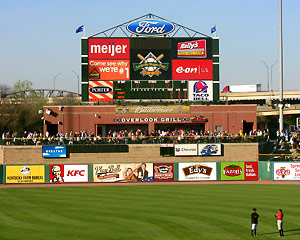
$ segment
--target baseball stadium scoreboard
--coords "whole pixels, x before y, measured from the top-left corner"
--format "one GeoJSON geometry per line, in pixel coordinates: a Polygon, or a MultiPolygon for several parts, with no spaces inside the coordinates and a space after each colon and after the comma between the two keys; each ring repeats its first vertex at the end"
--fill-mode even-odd
{"type": "Polygon", "coordinates": [[[219,42],[218,38],[203,37],[167,37],[162,34],[164,30],[168,30],[172,24],[165,21],[154,21],[153,19],[136,21],[127,25],[127,30],[135,34],[134,37],[96,37],[82,38],[82,100],[93,102],[107,102],[127,100],[135,101],[146,100],[172,101],[172,100],[195,101],[199,102],[216,101],[219,99],[219,42]]]}

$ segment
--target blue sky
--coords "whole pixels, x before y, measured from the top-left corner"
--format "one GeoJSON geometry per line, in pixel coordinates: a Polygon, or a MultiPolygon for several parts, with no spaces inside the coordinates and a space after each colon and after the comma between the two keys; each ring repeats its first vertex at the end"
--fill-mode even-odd
{"type": "MultiPolygon", "coordinates": [[[[0,12],[1,30],[0,47],[1,51],[0,66],[0,84],[6,84],[12,86],[18,80],[28,80],[33,82],[33,88],[53,88],[53,79],[57,73],[62,73],[56,80],[56,89],[77,91],[77,79],[72,70],[80,74],[80,41],[81,33],[75,35],[75,29],[79,26],[85,24],[87,36],[149,13],[152,13],[203,33],[210,35],[210,30],[216,23],[218,37],[220,37],[220,79],[222,88],[227,85],[261,83],[263,90],[267,90],[267,78],[266,67],[259,61],[264,60],[268,65],[272,65],[278,58],[279,33],[278,29],[279,23],[279,0],[212,0],[182,1],[168,0],[134,1],[72,0],[26,0],[0,0],[0,12]]],[[[284,90],[300,90],[300,86],[297,82],[299,78],[297,71],[300,53],[299,40],[300,31],[299,27],[300,17],[299,13],[300,5],[300,0],[283,0],[284,79],[284,90]]],[[[279,66],[277,63],[273,69],[273,89],[279,89],[279,66]]]]}

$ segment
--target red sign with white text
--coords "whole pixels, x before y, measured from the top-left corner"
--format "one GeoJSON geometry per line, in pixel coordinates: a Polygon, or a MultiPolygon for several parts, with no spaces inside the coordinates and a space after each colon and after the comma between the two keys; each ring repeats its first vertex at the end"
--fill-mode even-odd
{"type": "Polygon", "coordinates": [[[174,163],[154,163],[153,166],[153,171],[154,181],[174,181],[174,163]]]}
{"type": "Polygon", "coordinates": [[[177,46],[177,55],[180,59],[180,57],[189,58],[205,58],[206,56],[206,40],[194,40],[196,41],[179,42],[177,46]]]}
{"type": "Polygon", "coordinates": [[[88,56],[90,60],[93,59],[129,59],[130,57],[130,43],[129,39],[114,39],[108,38],[110,39],[104,38],[92,38],[87,41],[89,41],[88,45],[89,49],[88,56]]]}
{"type": "Polygon", "coordinates": [[[213,64],[212,60],[172,60],[172,79],[175,80],[212,80],[213,78],[213,64]]]}
{"type": "Polygon", "coordinates": [[[244,163],[245,165],[244,172],[245,176],[245,180],[258,180],[258,162],[246,162],[244,163]]]}
{"type": "Polygon", "coordinates": [[[90,81],[103,80],[129,80],[130,72],[129,73],[130,65],[129,60],[90,60],[89,63],[89,77],[88,77],[90,81]]]}

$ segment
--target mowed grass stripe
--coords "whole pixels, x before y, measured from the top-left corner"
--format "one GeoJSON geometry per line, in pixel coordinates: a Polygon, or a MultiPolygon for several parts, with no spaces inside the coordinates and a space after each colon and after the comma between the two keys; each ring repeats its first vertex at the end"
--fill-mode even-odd
{"type": "Polygon", "coordinates": [[[43,188],[28,188],[0,189],[0,239],[136,239],[168,239],[172,240],[179,239],[251,239],[250,232],[250,216],[252,208],[256,207],[260,215],[258,232],[261,239],[273,239],[277,238],[276,220],[273,216],[278,208],[282,208],[285,214],[284,229],[289,230],[286,234],[286,239],[300,239],[300,204],[298,200],[300,194],[298,185],[212,185],[165,185],[77,187],[43,188]]]}

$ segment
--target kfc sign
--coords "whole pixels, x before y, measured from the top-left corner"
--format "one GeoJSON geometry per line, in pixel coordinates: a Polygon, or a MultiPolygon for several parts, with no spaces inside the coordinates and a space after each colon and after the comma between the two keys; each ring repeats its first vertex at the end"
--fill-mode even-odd
{"type": "Polygon", "coordinates": [[[212,80],[213,78],[213,64],[212,60],[173,60],[172,63],[172,76],[173,80],[212,80]]]}
{"type": "Polygon", "coordinates": [[[117,39],[97,38],[91,38],[88,45],[89,47],[89,59],[129,59],[130,45],[129,39],[117,39]]]}
{"type": "Polygon", "coordinates": [[[74,182],[88,182],[88,166],[87,164],[77,165],[64,165],[58,164],[60,165],[50,165],[50,183],[55,183],[74,182]]]}

